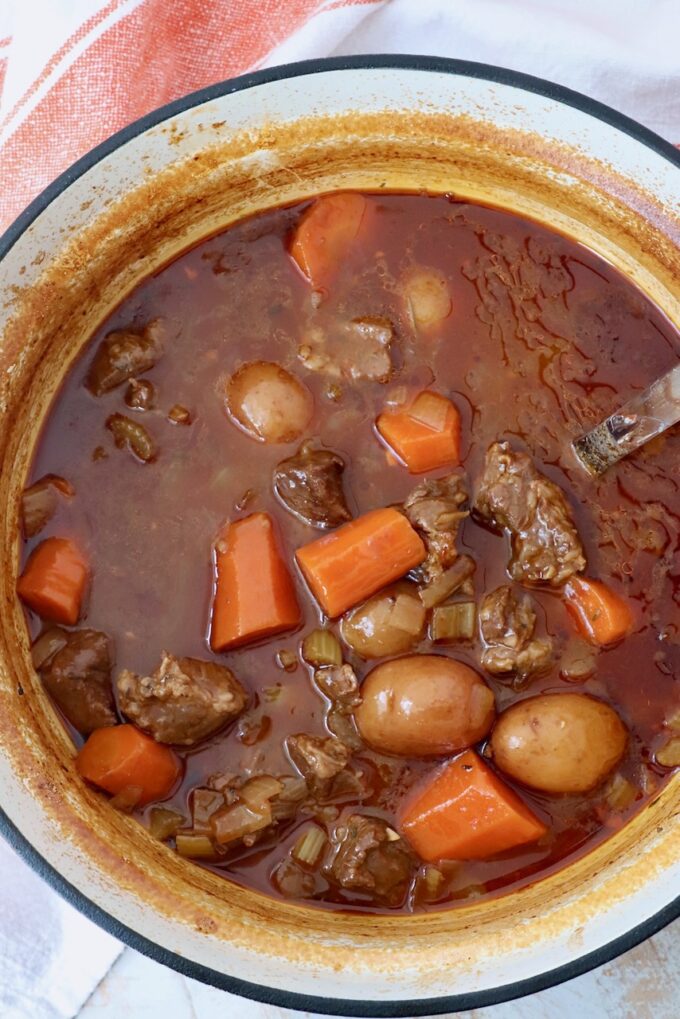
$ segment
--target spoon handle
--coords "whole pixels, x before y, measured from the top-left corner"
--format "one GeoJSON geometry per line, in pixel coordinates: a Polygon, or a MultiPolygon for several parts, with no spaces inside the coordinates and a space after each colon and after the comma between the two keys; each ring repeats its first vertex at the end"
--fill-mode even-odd
{"type": "Polygon", "coordinates": [[[574,441],[573,448],[579,460],[589,473],[596,476],[602,473],[610,466],[680,420],[680,363],[642,392],[633,398],[618,410],[587,433],[574,441]]]}

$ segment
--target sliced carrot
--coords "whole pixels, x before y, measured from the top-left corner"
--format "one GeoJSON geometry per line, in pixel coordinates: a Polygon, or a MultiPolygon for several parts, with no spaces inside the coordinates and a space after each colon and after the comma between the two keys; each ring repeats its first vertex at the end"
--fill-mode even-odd
{"type": "Polygon", "coordinates": [[[457,409],[452,402],[440,394],[423,390],[406,409],[383,412],[378,418],[376,424],[378,432],[403,465],[412,473],[420,473],[444,467],[456,466],[460,461],[460,417],[457,409]]]}
{"type": "Polygon", "coordinates": [[[573,576],[564,587],[564,593],[567,609],[574,619],[584,637],[592,643],[598,645],[609,645],[625,637],[633,627],[634,617],[631,607],[627,601],[602,582],[585,577],[573,576]]]}
{"type": "Polygon", "coordinates": [[[370,512],[340,527],[332,533],[310,543],[297,550],[296,558],[312,592],[328,617],[335,617],[398,578],[423,561],[426,551],[422,541],[403,514],[393,508],[382,508],[370,512]]]}
{"type": "Polygon", "coordinates": [[[97,729],[88,738],[76,757],[76,767],[81,776],[95,785],[114,795],[119,794],[128,787],[138,787],[142,792],[137,803],[142,804],[166,798],[171,792],[181,772],[181,763],[178,757],[168,746],[160,744],[131,724],[124,724],[97,729]]]}
{"type": "Polygon", "coordinates": [[[292,579],[278,549],[273,523],[268,514],[259,512],[227,525],[217,543],[215,558],[216,576],[210,635],[210,643],[214,651],[221,651],[298,627],[301,621],[301,613],[292,579]]]}
{"type": "Polygon", "coordinates": [[[75,625],[80,617],[83,598],[89,575],[87,562],[74,542],[68,538],[47,538],[33,550],[17,583],[17,591],[22,600],[37,614],[47,619],[67,625],[75,625]]]}
{"type": "Polygon", "coordinates": [[[322,287],[328,283],[348,252],[358,234],[366,213],[367,201],[362,195],[351,193],[338,193],[318,198],[303,215],[295,230],[289,252],[302,272],[314,287],[322,287]]]}
{"type": "Polygon", "coordinates": [[[535,840],[545,834],[547,828],[533,813],[516,793],[502,782],[474,751],[466,750],[432,775],[414,799],[410,799],[400,817],[400,825],[404,834],[421,858],[428,862],[444,859],[462,860],[483,859],[535,840]]]}

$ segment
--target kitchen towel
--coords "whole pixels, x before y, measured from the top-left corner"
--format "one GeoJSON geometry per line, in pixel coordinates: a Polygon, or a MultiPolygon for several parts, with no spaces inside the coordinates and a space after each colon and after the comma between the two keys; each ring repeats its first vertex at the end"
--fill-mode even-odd
{"type": "MultiPolygon", "coordinates": [[[[259,67],[322,56],[380,52],[432,54],[498,64],[552,80],[591,95],[631,116],[672,141],[680,143],[680,2],[674,0],[412,0],[105,0],[0,0],[0,232],[59,173],[108,135],[157,106],[213,82],[259,67]]],[[[7,847],[0,844],[0,1015],[5,1019],[58,1019],[75,1015],[122,948],[61,900],[7,847]]]]}

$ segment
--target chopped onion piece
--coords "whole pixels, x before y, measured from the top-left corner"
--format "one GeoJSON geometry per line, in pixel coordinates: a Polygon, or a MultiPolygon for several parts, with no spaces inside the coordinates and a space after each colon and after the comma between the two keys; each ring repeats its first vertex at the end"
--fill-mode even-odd
{"type": "Polygon", "coordinates": [[[560,673],[562,678],[570,682],[583,682],[595,673],[597,665],[597,649],[592,645],[579,637],[573,637],[568,642],[560,658],[560,673]]]}
{"type": "Polygon", "coordinates": [[[298,899],[312,897],[315,892],[315,879],[314,875],[305,870],[293,859],[286,857],[272,873],[272,882],[280,893],[286,897],[298,899]]]}
{"type": "Polygon", "coordinates": [[[437,867],[428,864],[423,871],[423,884],[426,899],[433,901],[441,894],[445,880],[444,875],[437,867]]]}
{"type": "Polygon", "coordinates": [[[312,868],[316,866],[327,844],[327,836],[317,825],[311,825],[300,837],[293,848],[292,855],[299,863],[312,868]]]}
{"type": "Polygon", "coordinates": [[[668,728],[675,732],[680,732],[680,708],[672,714],[672,715],[668,717],[665,723],[668,728]]]}
{"type": "Polygon", "coordinates": [[[396,597],[389,616],[389,625],[412,635],[419,635],[423,629],[425,618],[425,610],[421,602],[411,594],[400,593],[396,597]]]}
{"type": "Polygon", "coordinates": [[[617,812],[625,811],[637,798],[639,791],[635,785],[618,772],[610,779],[605,791],[605,801],[610,810],[617,812]]]}
{"type": "Polygon", "coordinates": [[[664,767],[676,767],[680,766],[680,736],[673,736],[656,752],[655,757],[656,762],[664,767]]]}
{"type": "Polygon", "coordinates": [[[177,833],[176,838],[176,848],[179,855],[186,858],[211,858],[215,856],[216,852],[214,844],[208,836],[191,833],[177,833]]]}
{"type": "Polygon", "coordinates": [[[292,672],[296,670],[298,666],[298,660],[296,654],[289,649],[283,648],[276,653],[275,660],[278,667],[287,672],[292,672]]]}
{"type": "Polygon", "coordinates": [[[437,606],[433,611],[431,623],[431,637],[433,641],[438,642],[462,640],[471,640],[475,634],[476,616],[476,607],[474,602],[459,602],[454,604],[437,606]]]}
{"type": "Polygon", "coordinates": [[[139,803],[142,798],[144,790],[140,786],[134,785],[127,785],[109,800],[110,805],[116,809],[124,813],[131,813],[139,803]]]}
{"type": "Polygon", "coordinates": [[[279,780],[268,775],[261,775],[249,779],[243,786],[239,792],[240,799],[257,812],[269,809],[269,800],[283,791],[283,784],[279,780]]]}
{"type": "Polygon", "coordinates": [[[178,830],[186,823],[185,817],[180,813],[169,808],[155,807],[150,811],[149,820],[149,831],[152,836],[160,841],[164,841],[175,835],[178,830]]]}
{"type": "Polygon", "coordinates": [[[271,807],[267,801],[262,810],[255,811],[245,803],[241,803],[218,810],[211,818],[211,826],[214,839],[219,844],[226,844],[240,839],[247,835],[255,833],[269,826],[272,822],[272,814],[271,807]]]}
{"type": "Polygon", "coordinates": [[[333,633],[326,629],[316,629],[305,637],[302,646],[302,658],[309,664],[316,667],[342,665],[342,653],[340,643],[333,633]]]}
{"type": "Polygon", "coordinates": [[[470,556],[463,554],[458,557],[451,567],[446,570],[419,591],[421,601],[426,609],[432,608],[440,603],[460,589],[465,582],[473,575],[476,569],[476,564],[470,556]]]}

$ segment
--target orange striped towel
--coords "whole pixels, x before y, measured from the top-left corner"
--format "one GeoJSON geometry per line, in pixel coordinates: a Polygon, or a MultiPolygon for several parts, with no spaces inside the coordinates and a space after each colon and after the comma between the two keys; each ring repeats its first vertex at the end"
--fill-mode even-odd
{"type": "Polygon", "coordinates": [[[85,152],[130,121],[185,93],[249,70],[312,57],[359,53],[420,53],[461,58],[513,68],[566,85],[616,107],[672,141],[680,139],[680,64],[677,57],[680,5],[676,0],[645,0],[645,18],[639,18],[639,0],[523,0],[463,0],[0,0],[0,232],[44,186],[85,152]]]}
{"type": "Polygon", "coordinates": [[[124,125],[159,106],[192,91],[276,60],[276,49],[284,43],[293,48],[284,59],[297,60],[312,44],[321,55],[329,51],[386,0],[171,0],[21,0],[0,0],[0,233],[37,193],[76,159],[124,125]],[[300,33],[301,49],[296,53],[295,40],[300,33]]]}

